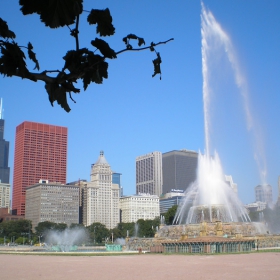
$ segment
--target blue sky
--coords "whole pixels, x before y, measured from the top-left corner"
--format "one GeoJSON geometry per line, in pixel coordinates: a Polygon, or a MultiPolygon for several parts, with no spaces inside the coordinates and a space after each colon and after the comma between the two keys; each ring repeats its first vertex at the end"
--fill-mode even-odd
{"type": "MultiPolygon", "coordinates": [[[[84,9],[99,8],[109,8],[113,17],[113,23],[116,29],[115,35],[106,39],[114,50],[118,51],[124,48],[122,38],[131,33],[144,38],[147,44],[174,38],[174,41],[156,48],[162,56],[162,81],[158,77],[152,78],[154,54],[149,51],[134,53],[123,53],[116,59],[109,62],[109,78],[101,85],[92,84],[86,91],[74,96],[76,105],[69,100],[71,112],[67,114],[57,103],[52,108],[42,82],[35,83],[17,78],[0,78],[0,95],[3,99],[5,126],[5,139],[10,141],[10,153],[11,181],[13,172],[15,127],[25,120],[68,127],[68,150],[67,181],[82,179],[90,180],[90,166],[97,160],[100,150],[104,150],[106,158],[114,171],[122,173],[122,183],[125,194],[135,194],[135,157],[154,151],[166,152],[178,149],[205,150],[204,135],[202,89],[201,35],[201,1],[166,0],[118,1],[94,1],[84,0],[84,9]]],[[[230,37],[234,46],[248,86],[249,98],[255,121],[259,126],[257,136],[262,138],[267,166],[267,182],[273,186],[275,200],[278,194],[277,185],[280,163],[279,141],[280,137],[279,111],[280,99],[280,22],[279,18],[280,4],[278,0],[207,0],[203,2],[230,37]]],[[[211,140],[220,157],[225,173],[233,175],[233,180],[238,184],[239,196],[243,203],[254,202],[254,187],[261,182],[254,154],[252,135],[247,131],[245,116],[240,99],[240,94],[234,84],[231,71],[226,64],[221,63],[212,73],[217,90],[211,103],[212,123],[211,140]]],[[[9,26],[16,34],[19,45],[26,45],[29,41],[33,44],[41,69],[53,70],[62,68],[63,62],[62,58],[68,50],[75,48],[75,43],[67,28],[52,30],[44,27],[37,15],[23,16],[19,9],[18,1],[0,1],[0,17],[7,21],[9,26]]],[[[96,37],[94,26],[88,26],[85,16],[81,16],[80,46],[91,48],[90,41],[96,37]]],[[[30,62],[30,70],[34,67],[30,62]]]]}

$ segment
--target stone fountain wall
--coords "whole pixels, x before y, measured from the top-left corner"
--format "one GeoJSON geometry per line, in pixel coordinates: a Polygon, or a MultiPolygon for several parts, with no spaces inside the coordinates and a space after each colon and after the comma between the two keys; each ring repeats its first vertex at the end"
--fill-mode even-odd
{"type": "Polygon", "coordinates": [[[218,221],[214,223],[209,223],[203,222],[198,224],[178,225],[169,226],[161,225],[159,230],[155,236],[155,238],[161,238],[180,239],[182,235],[190,238],[200,236],[225,236],[229,237],[244,236],[253,236],[266,233],[266,228],[264,224],[258,223],[246,223],[242,222],[230,223],[223,223],[218,221]]]}
{"type": "Polygon", "coordinates": [[[208,223],[204,222],[199,224],[177,225],[171,226],[161,225],[159,230],[156,234],[154,238],[126,238],[126,244],[123,248],[123,250],[138,250],[149,251],[151,247],[157,246],[162,244],[162,242],[171,241],[182,241],[189,239],[200,237],[206,237],[217,236],[231,238],[245,239],[256,240],[256,247],[263,248],[280,247],[280,235],[261,234],[260,230],[264,230],[265,228],[263,224],[251,223],[220,223],[222,222],[208,223]]]}

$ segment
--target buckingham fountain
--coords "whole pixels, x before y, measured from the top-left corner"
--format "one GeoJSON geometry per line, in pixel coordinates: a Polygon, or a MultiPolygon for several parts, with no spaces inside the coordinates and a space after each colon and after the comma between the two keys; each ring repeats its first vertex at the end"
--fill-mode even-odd
{"type": "MultiPolygon", "coordinates": [[[[198,160],[197,177],[195,181],[186,189],[184,197],[179,205],[172,225],[166,226],[163,221],[153,240],[147,240],[143,243],[133,241],[137,246],[150,247],[152,252],[226,252],[249,251],[255,248],[280,246],[280,240],[279,236],[271,236],[265,224],[260,222],[251,222],[247,210],[239,199],[236,192],[226,181],[221,162],[217,152],[210,150],[210,108],[211,94],[213,90],[211,87],[211,80],[215,75],[211,64],[223,52],[232,69],[236,85],[241,94],[245,111],[247,126],[253,126],[252,116],[248,102],[248,96],[246,82],[242,74],[230,39],[216,20],[211,12],[206,9],[202,3],[201,23],[202,49],[203,100],[205,143],[205,153],[199,153],[198,160]]],[[[260,174],[266,174],[260,169],[260,174]]],[[[259,152],[255,150],[255,155],[259,152]]],[[[254,138],[258,138],[256,134],[254,138]]]]}
{"type": "MultiPolygon", "coordinates": [[[[237,196],[237,192],[226,182],[221,162],[218,153],[210,149],[211,106],[211,97],[213,90],[211,82],[214,76],[214,83],[218,83],[213,72],[218,70],[212,66],[213,60],[223,52],[232,69],[235,79],[237,88],[241,91],[241,96],[247,96],[248,94],[245,90],[245,80],[242,74],[230,39],[221,26],[216,20],[211,12],[206,9],[202,2],[201,25],[202,49],[203,99],[204,122],[205,142],[205,154],[199,153],[198,160],[197,176],[196,181],[186,188],[184,199],[182,199],[174,219],[174,226],[166,227],[162,226],[156,237],[167,237],[178,238],[182,235],[186,237],[197,236],[254,236],[258,234],[264,234],[268,231],[263,223],[252,223],[244,206],[237,196]]],[[[249,108],[248,98],[243,98],[243,106],[246,110],[246,117],[252,119],[252,115],[249,108]]]]}

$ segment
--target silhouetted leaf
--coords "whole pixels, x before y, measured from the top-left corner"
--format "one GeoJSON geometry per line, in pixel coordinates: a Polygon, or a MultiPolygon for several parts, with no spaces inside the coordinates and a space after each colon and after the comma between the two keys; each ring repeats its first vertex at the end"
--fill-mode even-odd
{"type": "Polygon", "coordinates": [[[117,57],[115,51],[112,49],[110,47],[106,41],[96,38],[93,41],[92,39],[91,44],[98,49],[102,54],[104,56],[108,58],[115,58],[117,57]]]}
{"type": "Polygon", "coordinates": [[[132,49],[132,47],[129,43],[130,38],[131,39],[138,40],[138,46],[145,45],[145,42],[143,38],[139,37],[134,34],[131,34],[127,35],[127,36],[123,38],[123,40],[125,43],[127,47],[127,49],[132,49]]]}
{"type": "Polygon", "coordinates": [[[138,46],[145,45],[145,42],[143,38],[138,37],[138,46]]]}
{"type": "Polygon", "coordinates": [[[67,52],[65,56],[63,58],[65,61],[64,69],[68,69],[71,72],[77,72],[81,70],[84,59],[82,59],[84,54],[87,53],[88,50],[85,48],[77,51],[73,50],[67,52]]]}
{"type": "Polygon", "coordinates": [[[66,112],[70,112],[71,109],[70,108],[67,102],[66,91],[66,89],[60,86],[56,83],[46,83],[45,87],[47,92],[49,96],[49,100],[52,106],[53,106],[53,102],[57,101],[57,102],[66,112]]]}
{"type": "Polygon", "coordinates": [[[96,32],[100,34],[100,36],[109,36],[114,34],[115,33],[115,29],[113,25],[112,24],[112,18],[110,14],[110,12],[108,8],[107,8],[104,10],[92,9],[89,15],[88,16],[87,20],[89,23],[90,24],[97,24],[97,27],[96,32]]]}
{"type": "Polygon", "coordinates": [[[129,34],[128,36],[127,34],[127,39],[139,39],[137,38],[139,37],[134,34],[129,34]]]}
{"type": "Polygon", "coordinates": [[[36,54],[32,51],[33,47],[31,43],[29,41],[28,46],[28,54],[30,59],[35,63],[35,68],[33,69],[37,69],[40,70],[39,63],[37,59],[36,58],[36,54]]]}
{"type": "Polygon", "coordinates": [[[23,15],[26,15],[35,13],[40,14],[42,9],[43,3],[45,0],[20,0],[19,3],[22,7],[19,9],[22,11],[23,15]]]}
{"type": "Polygon", "coordinates": [[[88,69],[83,77],[84,90],[86,90],[89,84],[92,82],[99,84],[100,84],[103,82],[103,78],[108,78],[108,73],[107,71],[108,67],[108,63],[104,61],[102,57],[98,56],[100,57],[99,61],[97,58],[96,63],[91,63],[92,67],[88,69]]]}
{"type": "Polygon", "coordinates": [[[11,38],[11,39],[16,37],[15,33],[13,31],[9,30],[6,20],[5,22],[1,17],[0,20],[0,37],[7,38],[11,38]]]}
{"type": "Polygon", "coordinates": [[[71,92],[78,93],[80,92],[80,89],[74,87],[72,82],[67,82],[67,81],[61,84],[61,85],[67,92],[71,92]]]}
{"type": "Polygon", "coordinates": [[[20,5],[22,6],[21,10],[24,15],[29,14],[36,13],[40,15],[41,21],[45,23],[45,25],[51,28],[55,28],[62,27],[66,25],[70,25],[74,23],[77,16],[82,13],[83,8],[82,4],[83,0],[20,0],[20,5]]]}
{"type": "Polygon", "coordinates": [[[18,75],[23,78],[27,77],[29,75],[29,71],[26,67],[25,59],[25,55],[21,50],[16,43],[3,42],[1,46],[1,51],[2,55],[0,58],[0,71],[1,73],[10,77],[14,75],[18,75]]]}
{"type": "MultiPolygon", "coordinates": [[[[161,73],[160,65],[162,61],[161,60],[160,54],[158,52],[157,54],[157,58],[153,60],[154,68],[154,74],[151,76],[153,77],[158,74],[162,74],[161,73]]],[[[161,77],[160,78],[161,80],[161,77]]]]}

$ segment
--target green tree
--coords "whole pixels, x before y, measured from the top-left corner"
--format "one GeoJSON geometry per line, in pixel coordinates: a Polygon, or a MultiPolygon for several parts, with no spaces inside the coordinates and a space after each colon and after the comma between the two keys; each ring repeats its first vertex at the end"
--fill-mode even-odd
{"type": "MultiPolygon", "coordinates": [[[[119,54],[128,51],[139,51],[147,49],[155,53],[155,59],[153,60],[154,70],[152,77],[159,74],[161,79],[161,58],[155,47],[161,44],[165,44],[173,39],[157,43],[150,43],[148,47],[143,47],[145,43],[144,39],[133,34],[130,34],[123,38],[125,48],[119,51],[114,51],[104,39],[96,38],[91,41],[91,49],[80,47],[79,36],[82,31],[80,28],[80,16],[83,12],[88,14],[87,20],[88,24],[96,26],[96,33],[98,37],[112,36],[115,32],[115,28],[112,23],[112,17],[108,8],[103,10],[93,9],[89,11],[84,10],[83,4],[83,0],[19,0],[20,8],[23,15],[35,14],[39,15],[42,23],[49,28],[69,28],[70,34],[73,38],[75,48],[68,50],[63,58],[65,64],[58,70],[44,70],[40,72],[40,67],[39,62],[33,49],[33,45],[29,42],[27,46],[20,46],[15,40],[16,34],[9,29],[7,22],[0,18],[0,46],[1,50],[0,65],[0,73],[8,77],[16,76],[24,79],[28,79],[35,82],[43,80],[51,105],[56,101],[65,111],[69,112],[70,110],[67,99],[67,93],[72,100],[71,93],[80,93],[80,89],[75,87],[73,84],[80,80],[82,81],[84,90],[86,90],[90,83],[102,84],[104,79],[108,79],[108,60],[117,58],[119,54]],[[22,51],[25,50],[30,60],[34,62],[36,72],[30,71],[27,67],[25,53],[22,51]],[[132,41],[138,42],[138,48],[133,47],[132,41]]],[[[53,69],[59,69],[56,65],[53,69]]]]}
{"type": "Polygon", "coordinates": [[[67,227],[68,226],[64,223],[56,223],[48,221],[46,221],[38,223],[37,227],[35,227],[36,235],[41,236],[42,236],[49,230],[53,230],[62,231],[66,229],[67,227]]]}
{"type": "Polygon", "coordinates": [[[110,236],[113,236],[113,240],[116,240],[118,238],[124,238],[124,237],[121,230],[117,227],[116,227],[110,230],[110,236]]]}
{"type": "Polygon", "coordinates": [[[107,229],[105,225],[98,222],[94,223],[93,223],[89,226],[86,228],[89,230],[91,243],[102,243],[106,240],[104,239],[109,239],[111,235],[109,229],[107,229]]]}
{"type": "Polygon", "coordinates": [[[4,221],[1,223],[0,224],[0,236],[3,237],[10,237],[8,238],[15,237],[15,239],[16,239],[22,236],[22,234],[27,234],[32,232],[31,229],[32,229],[31,222],[32,221],[26,220],[17,220],[15,221],[4,221]]]}
{"type": "Polygon", "coordinates": [[[172,206],[172,207],[168,209],[168,211],[164,214],[165,220],[166,225],[172,225],[173,223],[174,218],[176,214],[177,208],[178,210],[178,205],[176,205],[172,206]]]}
{"type": "Polygon", "coordinates": [[[5,237],[4,239],[4,237],[0,237],[0,244],[5,244],[10,243],[10,239],[5,237]]]}
{"type": "Polygon", "coordinates": [[[249,214],[249,216],[252,222],[258,222],[260,221],[260,217],[261,213],[264,213],[261,211],[250,211],[249,214]]]}
{"type": "Polygon", "coordinates": [[[82,224],[73,223],[68,227],[71,229],[80,228],[84,228],[86,227],[82,224]]]}
{"type": "Polygon", "coordinates": [[[138,237],[146,237],[146,238],[150,237],[154,237],[157,228],[160,224],[160,220],[158,216],[157,218],[156,218],[152,220],[148,220],[140,219],[137,221],[138,227],[138,237]]]}
{"type": "Polygon", "coordinates": [[[126,223],[120,222],[115,228],[110,231],[113,232],[115,240],[117,238],[123,238],[127,237],[127,235],[131,237],[132,236],[134,235],[135,227],[135,223],[131,222],[132,223],[126,223]]]}

